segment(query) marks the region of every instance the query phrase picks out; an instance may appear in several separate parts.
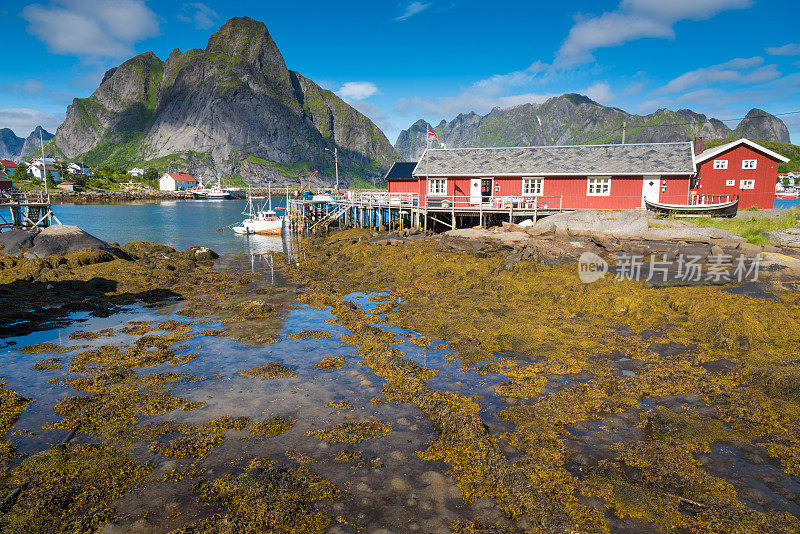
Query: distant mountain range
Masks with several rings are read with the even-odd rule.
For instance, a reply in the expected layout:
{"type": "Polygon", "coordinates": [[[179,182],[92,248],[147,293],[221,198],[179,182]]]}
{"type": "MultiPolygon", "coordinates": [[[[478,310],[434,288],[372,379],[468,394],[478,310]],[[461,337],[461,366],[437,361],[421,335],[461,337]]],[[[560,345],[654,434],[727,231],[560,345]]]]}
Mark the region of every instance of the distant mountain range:
{"type": "MultiPolygon", "coordinates": [[[[434,128],[441,142],[450,148],[466,147],[569,145],[576,144],[612,144],[621,142],[624,128],[626,143],[687,141],[699,135],[707,139],[742,137],[789,143],[789,133],[784,123],[777,117],[759,109],[752,109],[734,130],[716,119],[688,110],[673,111],[662,109],[645,116],[630,114],[618,108],[604,106],[583,95],[571,93],[552,98],[541,104],[525,104],[504,109],[496,108],[486,115],[481,116],[473,112],[459,115],[449,122],[443,120],[434,128]]],[[[427,123],[421,119],[399,134],[395,148],[405,160],[419,160],[425,148],[427,123]]]]}
{"type": "Polygon", "coordinates": [[[345,185],[357,177],[381,176],[398,155],[381,130],[372,121],[335,95],[297,72],[288,70],[283,58],[264,24],[246,17],[232,18],[211,36],[205,49],[173,50],[165,62],[150,52],[137,55],[106,73],[98,89],[88,98],[74,99],[51,144],[67,159],[79,158],[90,165],[156,165],[163,169],[184,170],[205,175],[216,173],[241,177],[250,183],[261,183],[274,173],[277,182],[287,182],[318,168],[330,178],[334,170],[333,149],[338,148],[340,169],[345,185]]]}
{"type": "Polygon", "coordinates": [[[39,125],[25,138],[18,137],[10,128],[4,128],[0,129],[0,159],[8,159],[16,161],[26,159],[40,150],[40,131],[41,133],[41,139],[46,143],[52,139],[54,135],[44,129],[39,125]]]}

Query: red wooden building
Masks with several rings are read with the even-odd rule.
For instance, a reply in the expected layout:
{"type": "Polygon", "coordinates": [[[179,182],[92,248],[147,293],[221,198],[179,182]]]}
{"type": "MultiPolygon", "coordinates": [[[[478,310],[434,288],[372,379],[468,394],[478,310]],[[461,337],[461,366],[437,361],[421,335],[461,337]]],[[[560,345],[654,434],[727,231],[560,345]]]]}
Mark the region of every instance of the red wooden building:
{"type": "Polygon", "coordinates": [[[692,179],[695,173],[692,142],[671,143],[485,148],[428,149],[409,175],[409,163],[403,163],[387,175],[390,193],[407,193],[417,195],[426,206],[440,199],[458,206],[491,206],[497,203],[522,202],[536,198],[539,205],[557,205],[563,209],[618,209],[644,207],[644,197],[654,201],[674,203],[686,203],[692,179]]]}
{"type": "MultiPolygon", "coordinates": [[[[694,148],[699,153],[694,157],[698,176],[691,193],[709,195],[739,195],[739,209],[749,208],[753,206],[763,209],[774,208],[775,188],[778,177],[778,166],[780,162],[788,162],[789,159],[752,141],[743,138],[708,150],[702,150],[702,145],[694,148]]],[[[698,142],[702,144],[702,139],[698,142]]]]}
{"type": "Polygon", "coordinates": [[[739,207],[773,208],[778,163],[788,159],[745,138],[703,152],[702,139],[693,142],[634,144],[483,148],[428,149],[418,163],[396,162],[386,176],[390,193],[413,195],[423,205],[433,205],[438,202],[452,203],[455,207],[514,205],[526,206],[535,199],[539,206],[547,205],[561,209],[626,209],[644,207],[644,200],[672,204],[719,202],[721,196],[729,199],[740,198],[739,207]],[[704,201],[698,197],[716,199],[704,201]],[[696,155],[697,148],[703,153],[696,155]]]}

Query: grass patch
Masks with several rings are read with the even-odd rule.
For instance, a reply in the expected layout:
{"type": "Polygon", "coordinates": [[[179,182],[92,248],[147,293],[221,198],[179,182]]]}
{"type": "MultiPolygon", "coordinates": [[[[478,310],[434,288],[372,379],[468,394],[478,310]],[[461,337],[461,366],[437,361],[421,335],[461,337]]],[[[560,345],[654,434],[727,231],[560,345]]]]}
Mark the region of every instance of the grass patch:
{"type": "Polygon", "coordinates": [[[769,239],[763,234],[767,232],[782,231],[800,225],[800,210],[792,209],[780,218],[774,219],[758,219],[754,217],[744,218],[684,218],[678,220],[685,220],[696,224],[701,227],[712,227],[732,231],[742,236],[750,243],[761,245],[770,244],[769,239]]]}

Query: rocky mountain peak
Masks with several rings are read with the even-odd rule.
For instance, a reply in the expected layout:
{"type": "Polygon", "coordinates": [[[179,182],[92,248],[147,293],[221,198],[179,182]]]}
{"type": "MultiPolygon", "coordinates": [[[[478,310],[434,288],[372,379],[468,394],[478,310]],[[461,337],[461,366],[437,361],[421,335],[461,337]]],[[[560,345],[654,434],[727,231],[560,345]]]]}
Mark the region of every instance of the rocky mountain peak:
{"type": "Polygon", "coordinates": [[[41,126],[37,126],[25,139],[17,156],[20,159],[27,159],[31,156],[37,156],[41,154],[41,140],[46,144],[55,136],[46,130],[41,126]]]}
{"type": "Polygon", "coordinates": [[[749,111],[745,117],[736,128],[732,134],[736,137],[743,137],[753,139],[769,140],[790,143],[790,138],[788,129],[781,119],[763,110],[754,108],[749,111]]]}
{"type": "Polygon", "coordinates": [[[91,96],[91,100],[114,112],[122,111],[135,104],[140,103],[148,99],[154,100],[158,82],[164,69],[164,62],[151,52],[145,52],[126,61],[117,67],[107,71],[99,87],[91,96]]]}
{"type": "Polygon", "coordinates": [[[378,176],[397,155],[378,127],[338,97],[296,72],[287,70],[284,59],[263,23],[246,17],[237,17],[229,20],[209,38],[206,48],[173,49],[165,63],[151,53],[140,54],[109,72],[100,86],[88,99],[75,99],[57,133],[55,144],[67,158],[80,157],[90,165],[102,163],[124,165],[157,159],[170,162],[171,167],[192,172],[220,172],[256,181],[275,172],[288,178],[310,169],[333,170],[333,160],[323,148],[338,147],[340,168],[344,173],[357,167],[378,176]]]}
{"type": "Polygon", "coordinates": [[[247,17],[235,17],[230,19],[210,37],[205,52],[220,53],[242,60],[260,71],[282,74],[287,70],[283,57],[264,23],[247,17]]]}

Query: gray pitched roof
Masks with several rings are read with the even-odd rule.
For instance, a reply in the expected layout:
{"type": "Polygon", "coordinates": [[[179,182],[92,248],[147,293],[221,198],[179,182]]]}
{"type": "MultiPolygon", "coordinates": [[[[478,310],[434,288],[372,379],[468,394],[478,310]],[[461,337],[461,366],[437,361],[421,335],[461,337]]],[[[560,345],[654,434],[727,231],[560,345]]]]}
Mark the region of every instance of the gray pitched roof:
{"type": "Polygon", "coordinates": [[[387,181],[402,180],[413,180],[414,178],[412,175],[413,171],[417,164],[417,162],[395,162],[386,174],[385,178],[387,181]]]}
{"type": "Polygon", "coordinates": [[[635,175],[650,174],[695,174],[691,142],[673,143],[632,144],[489,148],[433,149],[427,151],[415,169],[414,176],[491,176],[516,175],[635,175]]]}

